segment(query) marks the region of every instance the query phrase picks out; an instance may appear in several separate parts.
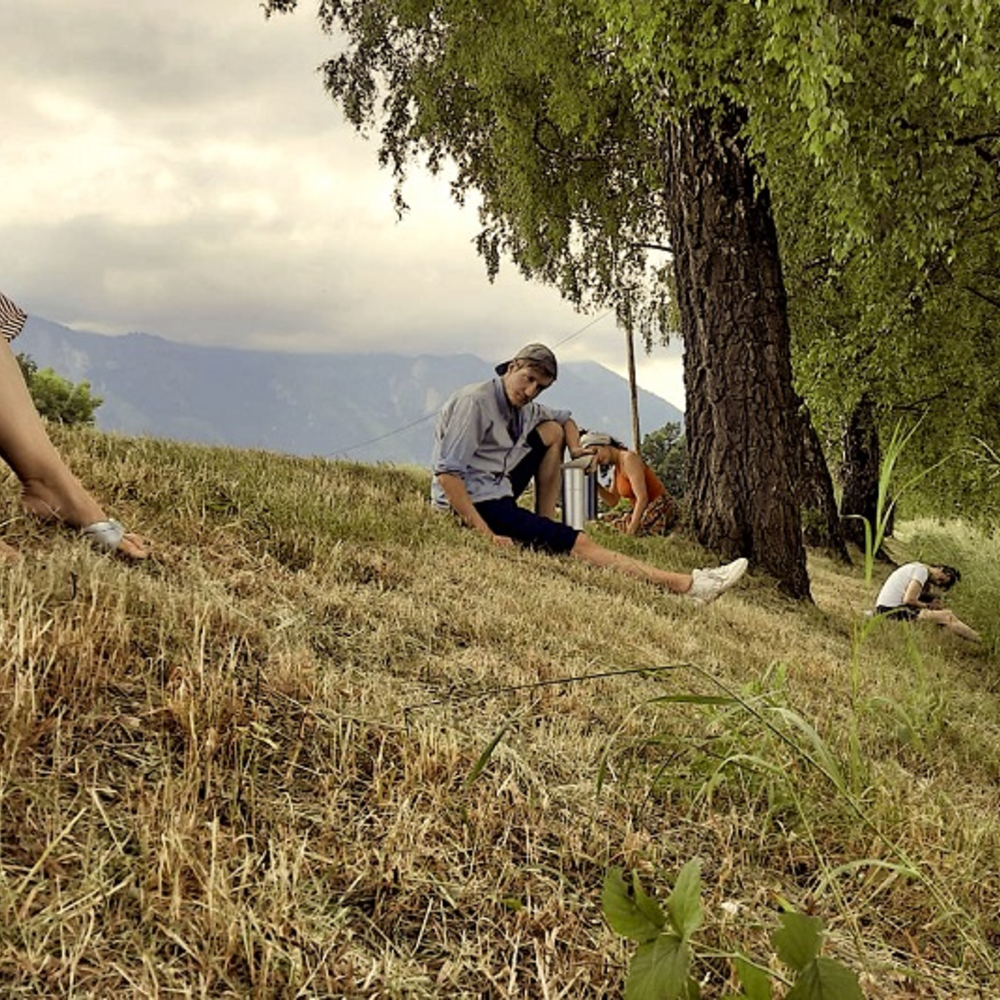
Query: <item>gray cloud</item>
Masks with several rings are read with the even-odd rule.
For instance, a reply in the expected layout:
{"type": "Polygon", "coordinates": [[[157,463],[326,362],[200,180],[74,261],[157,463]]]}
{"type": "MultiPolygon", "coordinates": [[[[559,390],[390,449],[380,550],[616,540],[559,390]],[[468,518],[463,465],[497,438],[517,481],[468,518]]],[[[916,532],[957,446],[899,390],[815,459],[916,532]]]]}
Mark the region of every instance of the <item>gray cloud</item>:
{"type": "MultiPolygon", "coordinates": [[[[559,345],[564,359],[591,358],[623,371],[623,339],[609,316],[592,325],[549,289],[525,282],[510,264],[492,286],[471,243],[478,225],[473,207],[460,209],[450,200],[446,182],[415,171],[405,192],[412,211],[399,223],[391,206],[391,176],[377,168],[375,146],[356,135],[324,92],[318,67],[335,49],[317,25],[309,0],[295,15],[267,20],[253,0],[176,0],[170,4],[131,0],[34,0],[0,6],[0,36],[5,40],[0,82],[4,90],[4,182],[0,189],[0,288],[45,318],[107,333],[143,330],[186,342],[289,350],[471,352],[492,360],[535,338],[559,345]]],[[[639,362],[639,382],[682,405],[676,347],[639,362]]]]}

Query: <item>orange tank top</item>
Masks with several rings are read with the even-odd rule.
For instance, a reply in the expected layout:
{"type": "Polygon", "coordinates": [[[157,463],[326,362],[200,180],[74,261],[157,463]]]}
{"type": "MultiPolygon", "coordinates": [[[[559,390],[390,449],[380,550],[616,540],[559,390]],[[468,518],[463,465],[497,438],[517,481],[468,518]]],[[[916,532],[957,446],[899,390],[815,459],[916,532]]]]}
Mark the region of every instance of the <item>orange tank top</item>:
{"type": "MultiPolygon", "coordinates": [[[[650,502],[666,493],[666,488],[652,470],[645,463],[643,466],[647,493],[650,502]]],[[[634,502],[635,494],[630,480],[620,466],[616,465],[614,487],[616,493],[620,496],[634,502]]]]}

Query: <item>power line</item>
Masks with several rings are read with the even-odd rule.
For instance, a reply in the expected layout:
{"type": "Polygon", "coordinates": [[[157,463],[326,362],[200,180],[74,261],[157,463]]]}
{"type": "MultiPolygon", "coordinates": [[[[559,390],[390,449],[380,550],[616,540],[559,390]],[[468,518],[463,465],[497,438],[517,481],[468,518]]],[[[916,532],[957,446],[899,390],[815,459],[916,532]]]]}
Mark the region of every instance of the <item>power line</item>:
{"type": "Polygon", "coordinates": [[[559,347],[571,340],[599,322],[603,320],[612,314],[613,310],[608,310],[585,325],[556,343],[555,347],[559,347]]]}
{"type": "MultiPolygon", "coordinates": [[[[355,451],[365,448],[403,433],[437,416],[440,410],[434,410],[403,426],[370,439],[351,446],[335,453],[330,453],[322,457],[331,458],[345,456],[355,451]]],[[[568,342],[611,315],[612,310],[608,310],[557,342],[554,346],[557,348],[568,342]]]]}
{"type": "Polygon", "coordinates": [[[351,452],[377,443],[402,433],[436,416],[439,411],[432,411],[397,429],[385,433],[369,440],[351,446],[339,452],[329,454],[323,457],[336,457],[340,455],[346,455],[351,452]]]}

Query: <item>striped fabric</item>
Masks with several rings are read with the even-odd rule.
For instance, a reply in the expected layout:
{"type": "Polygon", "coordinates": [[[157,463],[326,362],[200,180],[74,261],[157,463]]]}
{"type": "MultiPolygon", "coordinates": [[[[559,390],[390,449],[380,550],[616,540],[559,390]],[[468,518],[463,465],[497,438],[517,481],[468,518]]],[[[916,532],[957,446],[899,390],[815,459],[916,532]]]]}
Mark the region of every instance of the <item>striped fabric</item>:
{"type": "Polygon", "coordinates": [[[11,342],[21,331],[27,318],[26,313],[0,292],[0,336],[11,342]]]}

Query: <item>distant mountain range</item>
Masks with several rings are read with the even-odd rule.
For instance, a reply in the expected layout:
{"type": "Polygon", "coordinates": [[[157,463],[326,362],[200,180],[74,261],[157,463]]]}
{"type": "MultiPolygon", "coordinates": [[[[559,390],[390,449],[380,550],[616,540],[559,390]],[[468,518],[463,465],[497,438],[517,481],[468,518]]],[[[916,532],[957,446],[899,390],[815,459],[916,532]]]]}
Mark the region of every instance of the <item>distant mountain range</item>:
{"type": "MultiPolygon", "coordinates": [[[[284,353],[189,345],[144,333],[109,336],[74,330],[33,316],[13,347],[74,382],[86,380],[104,401],[96,413],[98,428],[109,432],[360,461],[426,465],[429,461],[435,413],[455,388],[491,377],[492,363],[470,354],[446,355],[284,353]]],[[[571,409],[580,426],[605,430],[627,441],[631,438],[628,381],[595,362],[571,362],[561,365],[559,379],[543,400],[548,405],[571,409]]],[[[684,417],[675,406],[640,389],[639,404],[643,435],[684,417]]]]}

